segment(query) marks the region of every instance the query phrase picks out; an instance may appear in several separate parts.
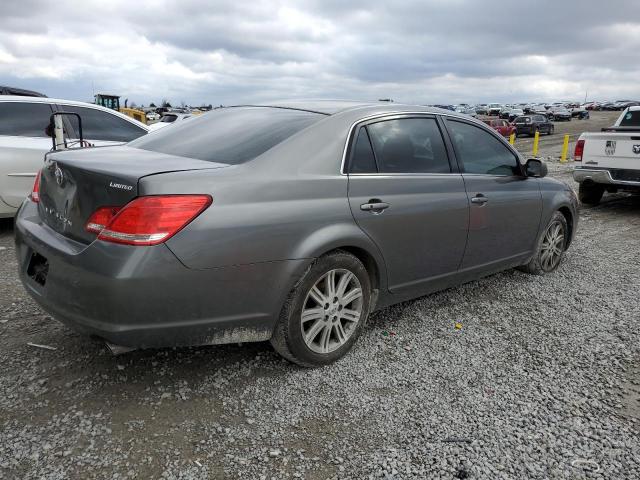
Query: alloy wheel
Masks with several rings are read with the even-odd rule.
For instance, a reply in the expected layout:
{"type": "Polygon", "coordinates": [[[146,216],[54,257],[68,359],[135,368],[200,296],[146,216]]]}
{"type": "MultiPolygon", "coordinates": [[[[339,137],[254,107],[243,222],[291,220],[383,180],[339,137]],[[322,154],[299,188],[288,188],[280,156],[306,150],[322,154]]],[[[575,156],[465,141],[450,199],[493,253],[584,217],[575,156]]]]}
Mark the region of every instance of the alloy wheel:
{"type": "Polygon", "coordinates": [[[303,338],[307,347],[315,353],[324,354],[331,353],[344,345],[355,331],[363,311],[363,294],[360,282],[355,274],[345,269],[333,269],[322,276],[313,286],[308,293],[304,302],[301,314],[301,323],[303,338]]]}
{"type": "Polygon", "coordinates": [[[551,271],[557,267],[561,259],[565,244],[565,229],[561,222],[555,221],[549,225],[544,237],[541,248],[541,265],[543,270],[548,272],[551,271]]]}

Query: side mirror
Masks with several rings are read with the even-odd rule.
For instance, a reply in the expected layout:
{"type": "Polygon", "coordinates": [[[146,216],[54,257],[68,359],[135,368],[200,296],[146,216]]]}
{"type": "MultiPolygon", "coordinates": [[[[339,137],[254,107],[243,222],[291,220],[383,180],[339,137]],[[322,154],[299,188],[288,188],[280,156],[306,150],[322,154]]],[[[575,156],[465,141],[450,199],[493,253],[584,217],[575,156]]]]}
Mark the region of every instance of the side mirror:
{"type": "Polygon", "coordinates": [[[541,178],[546,176],[548,172],[547,166],[545,162],[539,159],[532,158],[527,160],[525,166],[525,170],[526,176],[530,177],[534,177],[541,178]]]}

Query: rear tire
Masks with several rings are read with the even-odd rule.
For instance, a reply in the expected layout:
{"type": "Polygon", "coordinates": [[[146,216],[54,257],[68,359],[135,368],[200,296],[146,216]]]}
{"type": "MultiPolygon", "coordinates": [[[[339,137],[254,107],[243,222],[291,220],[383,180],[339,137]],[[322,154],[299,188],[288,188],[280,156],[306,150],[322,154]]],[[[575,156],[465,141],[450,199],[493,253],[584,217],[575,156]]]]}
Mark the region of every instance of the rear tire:
{"type": "Polygon", "coordinates": [[[365,325],[369,315],[371,302],[371,283],[367,270],[359,259],[345,251],[337,250],[317,259],[290,293],[284,305],[276,328],[270,341],[276,351],[290,361],[304,367],[318,367],[332,363],[343,357],[351,348],[356,341],[365,325]]]}
{"type": "Polygon", "coordinates": [[[601,185],[593,183],[580,183],[579,188],[578,196],[581,203],[588,205],[597,205],[600,201],[604,193],[605,188],[601,185]]]}
{"type": "Polygon", "coordinates": [[[528,263],[517,268],[528,274],[541,275],[555,271],[563,259],[569,239],[569,231],[567,221],[563,214],[559,211],[555,212],[540,238],[538,240],[535,253],[528,263]]]}

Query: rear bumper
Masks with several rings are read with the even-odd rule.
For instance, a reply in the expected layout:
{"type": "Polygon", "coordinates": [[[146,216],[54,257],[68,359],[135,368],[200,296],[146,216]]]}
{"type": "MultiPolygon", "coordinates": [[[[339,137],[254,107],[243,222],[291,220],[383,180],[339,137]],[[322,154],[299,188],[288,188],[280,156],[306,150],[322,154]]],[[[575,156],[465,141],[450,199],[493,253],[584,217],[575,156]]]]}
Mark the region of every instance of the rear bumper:
{"type": "Polygon", "coordinates": [[[515,130],[517,134],[534,134],[535,132],[535,126],[532,127],[531,125],[528,125],[524,126],[516,126],[516,130],[515,130]]]}
{"type": "Polygon", "coordinates": [[[589,181],[600,184],[606,184],[622,186],[640,187],[640,170],[606,169],[599,169],[576,167],[573,172],[573,177],[576,182],[581,183],[585,181],[589,181]]]}
{"type": "Polygon", "coordinates": [[[305,260],[292,260],[199,270],[186,268],[165,245],[142,247],[120,245],[97,241],[87,245],[63,237],[41,222],[34,204],[27,200],[18,212],[15,231],[20,278],[30,295],[55,318],[79,332],[101,337],[115,344],[140,348],[256,341],[270,339],[286,296],[309,262],[305,260]],[[26,272],[35,252],[48,260],[48,273],[44,285],[39,284],[26,272]]]}

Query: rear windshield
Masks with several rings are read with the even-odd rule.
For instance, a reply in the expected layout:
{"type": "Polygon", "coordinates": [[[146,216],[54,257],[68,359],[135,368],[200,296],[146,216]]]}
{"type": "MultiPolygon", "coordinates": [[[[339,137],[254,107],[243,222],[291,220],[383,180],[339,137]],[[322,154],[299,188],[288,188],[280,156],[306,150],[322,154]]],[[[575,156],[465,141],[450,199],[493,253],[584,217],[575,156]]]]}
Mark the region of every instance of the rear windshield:
{"type": "Polygon", "coordinates": [[[515,123],[526,123],[531,122],[531,117],[520,116],[515,119],[515,123]]]}
{"type": "Polygon", "coordinates": [[[266,107],[231,107],[216,110],[196,117],[187,122],[179,122],[170,128],[163,129],[129,143],[131,147],[162,153],[227,164],[239,164],[257,157],[301,130],[325,117],[321,114],[297,110],[266,107]]]}
{"type": "Polygon", "coordinates": [[[640,110],[635,110],[626,112],[620,122],[620,126],[640,126],[640,110]]]}

